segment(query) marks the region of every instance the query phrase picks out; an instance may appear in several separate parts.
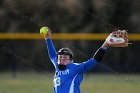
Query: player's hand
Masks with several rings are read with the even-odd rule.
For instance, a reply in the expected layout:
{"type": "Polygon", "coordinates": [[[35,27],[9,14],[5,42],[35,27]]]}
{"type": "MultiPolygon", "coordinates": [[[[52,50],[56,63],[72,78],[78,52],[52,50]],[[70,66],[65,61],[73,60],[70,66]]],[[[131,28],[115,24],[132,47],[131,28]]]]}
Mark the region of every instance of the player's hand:
{"type": "Polygon", "coordinates": [[[129,42],[128,38],[128,34],[126,30],[118,30],[114,31],[106,38],[105,45],[113,47],[127,47],[128,45],[128,40],[129,42]]]}
{"type": "Polygon", "coordinates": [[[48,28],[48,31],[46,35],[45,36],[46,40],[48,38],[50,38],[51,32],[50,28],[48,28]]]}

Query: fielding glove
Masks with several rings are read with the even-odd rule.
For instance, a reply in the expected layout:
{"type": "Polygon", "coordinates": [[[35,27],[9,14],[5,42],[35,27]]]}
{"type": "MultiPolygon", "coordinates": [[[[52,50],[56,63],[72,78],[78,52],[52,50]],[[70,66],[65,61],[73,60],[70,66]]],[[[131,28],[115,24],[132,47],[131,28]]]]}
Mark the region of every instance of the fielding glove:
{"type": "Polygon", "coordinates": [[[127,47],[128,45],[128,40],[129,42],[128,38],[128,34],[126,30],[117,30],[115,31],[114,31],[107,37],[106,42],[109,46],[114,47],[127,47]]]}

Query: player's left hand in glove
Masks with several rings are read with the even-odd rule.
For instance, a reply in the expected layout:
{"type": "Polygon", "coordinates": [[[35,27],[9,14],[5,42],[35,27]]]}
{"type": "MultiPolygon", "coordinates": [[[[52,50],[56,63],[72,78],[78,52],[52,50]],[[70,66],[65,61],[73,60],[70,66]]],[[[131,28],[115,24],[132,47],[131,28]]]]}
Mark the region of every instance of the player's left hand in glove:
{"type": "Polygon", "coordinates": [[[105,44],[112,47],[127,47],[128,45],[128,40],[129,42],[128,38],[128,34],[126,30],[115,30],[117,31],[113,31],[106,39],[105,44]]]}

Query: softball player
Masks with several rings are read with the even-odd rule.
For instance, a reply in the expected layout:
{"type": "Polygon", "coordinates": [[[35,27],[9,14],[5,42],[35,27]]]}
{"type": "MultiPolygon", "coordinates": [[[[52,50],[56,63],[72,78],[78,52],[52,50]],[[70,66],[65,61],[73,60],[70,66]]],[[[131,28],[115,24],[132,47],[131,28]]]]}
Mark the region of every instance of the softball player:
{"type": "MultiPolygon", "coordinates": [[[[116,39],[114,37],[116,34],[111,33],[104,43],[96,52],[93,57],[92,57],[88,60],[84,62],[79,63],[75,63],[73,59],[73,55],[72,51],[68,48],[61,48],[57,53],[50,37],[51,33],[50,28],[49,31],[45,37],[46,44],[48,51],[48,53],[49,57],[55,68],[55,74],[53,82],[54,82],[54,93],[80,93],[80,85],[83,79],[83,74],[89,71],[94,68],[97,63],[101,61],[108,47],[115,44],[119,44],[117,43],[121,41],[115,41],[116,39]],[[111,44],[112,40],[114,40],[113,43],[112,42],[111,44]],[[110,37],[114,36],[113,37],[113,38],[110,37]]],[[[123,42],[119,43],[122,44],[122,43],[123,42]]]]}

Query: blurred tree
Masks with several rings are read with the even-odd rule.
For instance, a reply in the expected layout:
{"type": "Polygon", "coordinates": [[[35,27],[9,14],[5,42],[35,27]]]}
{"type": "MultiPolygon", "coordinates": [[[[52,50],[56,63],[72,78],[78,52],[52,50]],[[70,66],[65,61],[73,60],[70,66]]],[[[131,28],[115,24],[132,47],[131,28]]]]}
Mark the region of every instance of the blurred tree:
{"type": "MultiPolygon", "coordinates": [[[[136,0],[87,0],[31,0],[0,0],[0,32],[12,32],[10,33],[19,32],[27,32],[38,33],[41,26],[45,25],[50,27],[54,33],[60,33],[98,33],[110,33],[115,27],[119,27],[122,29],[130,29],[127,31],[132,32],[139,33],[140,31],[140,12],[139,3],[140,1],[136,0]]],[[[18,55],[20,55],[25,59],[30,60],[29,63],[24,64],[24,62],[18,64],[22,68],[28,69],[27,65],[39,66],[45,69],[47,63],[49,70],[53,67],[50,64],[44,45],[43,41],[27,40],[13,40],[9,41],[5,40],[1,40],[0,43],[1,46],[8,46],[11,50],[10,46],[18,55]]],[[[108,54],[108,58],[105,59],[105,63],[110,65],[119,71],[125,71],[123,72],[132,71],[136,72],[140,71],[139,66],[139,60],[137,59],[139,56],[139,41],[134,45],[130,46],[129,49],[112,51],[108,54]],[[112,57],[110,60],[110,56],[112,57]],[[130,66],[133,65],[133,67],[130,66]]],[[[56,40],[55,43],[56,48],[66,47],[70,47],[74,51],[76,51],[76,55],[75,57],[77,61],[81,61],[91,57],[93,52],[100,46],[103,41],[88,41],[84,40],[78,41],[74,41],[56,40]]],[[[1,69],[8,69],[3,67],[8,66],[9,62],[5,62],[5,58],[6,54],[2,55],[1,53],[0,64],[1,69]]]]}

